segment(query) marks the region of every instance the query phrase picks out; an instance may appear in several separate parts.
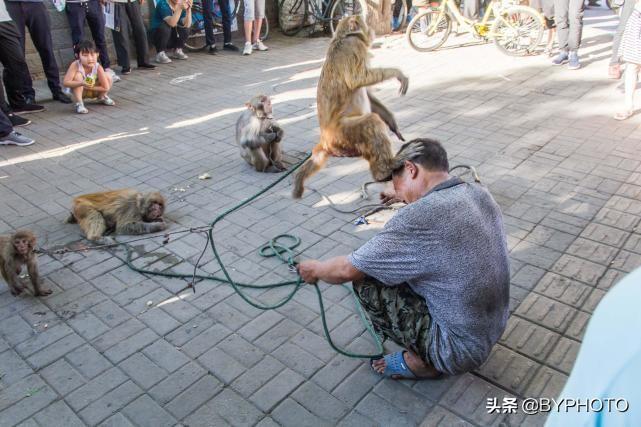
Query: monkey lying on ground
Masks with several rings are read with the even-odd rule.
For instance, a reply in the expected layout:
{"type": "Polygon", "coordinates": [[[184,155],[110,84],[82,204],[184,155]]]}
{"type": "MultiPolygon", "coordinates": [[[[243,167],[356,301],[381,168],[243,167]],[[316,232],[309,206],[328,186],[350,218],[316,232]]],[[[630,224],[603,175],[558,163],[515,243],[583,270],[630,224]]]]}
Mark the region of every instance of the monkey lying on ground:
{"type": "Polygon", "coordinates": [[[76,197],[73,201],[72,213],[67,220],[68,223],[78,223],[89,240],[98,240],[108,231],[112,231],[116,234],[128,234],[133,235],[157,232],[167,229],[163,218],[166,202],[164,197],[158,192],[142,193],[132,189],[117,190],[83,195],[76,197]]]}
{"type": "Polygon", "coordinates": [[[264,95],[257,95],[245,104],[247,108],[238,119],[236,126],[236,140],[240,147],[242,157],[259,172],[280,172],[286,169],[282,162],[282,154],[280,145],[283,135],[283,131],[272,117],[272,106],[270,98],[264,95]]]}
{"type": "Polygon", "coordinates": [[[0,236],[0,273],[7,283],[12,295],[16,296],[21,294],[24,289],[20,282],[19,276],[22,270],[22,266],[26,264],[31,283],[33,287],[33,292],[34,296],[44,296],[52,294],[52,290],[42,287],[39,282],[39,277],[37,261],[37,255],[33,252],[36,243],[36,239],[33,233],[27,230],[18,230],[14,234],[0,236]]]}
{"type": "Polygon", "coordinates": [[[391,78],[397,78],[401,82],[400,93],[405,94],[408,87],[408,78],[397,68],[369,68],[369,48],[375,36],[360,16],[350,16],[342,19],[337,26],[335,34],[330,44],[320,77],[317,90],[317,106],[320,129],[320,142],[312,149],[312,156],[303,165],[296,174],[293,198],[301,198],[304,191],[304,181],[323,167],[329,156],[363,157],[369,162],[370,170],[376,181],[390,180],[393,156],[388,128],[403,140],[393,115],[383,104],[368,92],[367,87],[391,78]]]}

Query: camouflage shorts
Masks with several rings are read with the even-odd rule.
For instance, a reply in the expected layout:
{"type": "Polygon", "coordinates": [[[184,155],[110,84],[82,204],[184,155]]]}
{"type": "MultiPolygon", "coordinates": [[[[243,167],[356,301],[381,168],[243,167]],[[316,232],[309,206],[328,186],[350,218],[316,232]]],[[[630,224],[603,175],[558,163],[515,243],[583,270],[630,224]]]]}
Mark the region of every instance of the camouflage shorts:
{"type": "Polygon", "coordinates": [[[362,282],[353,282],[353,288],[360,302],[367,314],[378,336],[383,340],[388,338],[406,349],[410,349],[421,357],[423,361],[433,366],[428,355],[428,348],[430,344],[430,337],[431,317],[428,311],[424,298],[417,294],[406,284],[395,286],[386,286],[374,278],[366,277],[362,282]]]}

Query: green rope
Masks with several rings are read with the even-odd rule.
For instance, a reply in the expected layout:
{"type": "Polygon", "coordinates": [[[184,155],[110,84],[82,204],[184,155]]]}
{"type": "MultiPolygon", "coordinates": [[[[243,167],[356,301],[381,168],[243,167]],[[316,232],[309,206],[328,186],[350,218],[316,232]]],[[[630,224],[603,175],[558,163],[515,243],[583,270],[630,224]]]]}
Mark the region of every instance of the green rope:
{"type": "MultiPolygon", "coordinates": [[[[261,310],[271,310],[276,309],[288,303],[300,289],[303,282],[299,274],[296,280],[285,281],[264,285],[241,283],[234,281],[229,274],[217,250],[213,235],[216,224],[227,216],[250,203],[280,183],[302,165],[312,154],[308,154],[305,158],[279,178],[268,186],[218,215],[210,225],[207,231],[207,243],[201,255],[205,253],[207,245],[211,245],[212,251],[216,260],[221,267],[224,277],[210,275],[196,274],[196,268],[193,274],[184,274],[172,272],[160,272],[137,267],[133,264],[131,247],[125,243],[122,244],[126,251],[126,265],[134,271],[144,274],[173,278],[192,279],[191,287],[195,286],[193,280],[197,279],[217,281],[230,284],[235,292],[246,302],[252,306],[261,310]],[[240,288],[259,289],[266,289],[279,288],[291,285],[292,289],[288,294],[275,304],[263,304],[253,300],[243,292],[240,288]]],[[[335,345],[331,337],[327,322],[322,295],[318,285],[314,284],[317,296],[324,333],[331,348],[342,355],[352,358],[380,358],[384,355],[382,343],[366,316],[352,288],[343,284],[342,286],[350,291],[360,318],[367,331],[375,343],[377,350],[376,354],[367,354],[353,353],[342,349],[335,345]]],[[[298,237],[288,234],[281,234],[272,239],[257,252],[261,257],[276,257],[288,265],[291,270],[295,269],[296,264],[293,250],[300,245],[301,241],[298,237]],[[282,240],[289,240],[291,244],[287,245],[282,240]]]]}

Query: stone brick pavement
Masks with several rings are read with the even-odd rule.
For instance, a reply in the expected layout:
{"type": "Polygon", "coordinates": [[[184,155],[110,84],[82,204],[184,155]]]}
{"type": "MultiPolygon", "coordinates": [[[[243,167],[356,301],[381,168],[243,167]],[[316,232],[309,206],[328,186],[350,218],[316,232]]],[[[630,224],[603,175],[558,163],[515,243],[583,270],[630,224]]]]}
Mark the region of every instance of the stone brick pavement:
{"type": "MultiPolygon", "coordinates": [[[[503,209],[512,261],[511,316],[507,330],[485,365],[475,373],[422,383],[382,381],[363,362],[338,355],[325,343],[313,290],[305,287],[288,305],[266,313],[248,306],[226,286],[200,282],[197,292],[174,295],[186,282],[145,276],[131,271],[111,251],[41,257],[41,268],[54,294],[47,298],[12,297],[3,285],[0,297],[0,425],[44,426],[299,425],[542,425],[544,417],[486,413],[487,398],[556,396],[567,379],[593,308],[617,279],[641,263],[641,235],[636,231],[641,217],[641,159],[639,117],[620,124],[609,118],[623,100],[617,83],[604,79],[614,19],[603,10],[587,13],[582,71],[552,68],[545,57],[507,58],[490,45],[445,49],[433,54],[416,54],[400,39],[389,38],[375,54],[375,64],[400,65],[411,78],[408,96],[398,98],[394,81],[380,85],[377,93],[393,108],[406,137],[432,136],[443,140],[455,164],[474,164],[503,209]]],[[[37,231],[42,246],[52,247],[80,240],[76,226],[63,224],[72,196],[88,191],[127,186],[165,191],[170,199],[168,215],[172,229],[207,224],[216,214],[266,185],[276,176],[253,173],[239,157],[233,141],[233,125],[244,101],[257,92],[270,94],[287,133],[285,148],[293,154],[310,149],[319,135],[314,114],[315,86],[327,39],[271,39],[272,52],[244,57],[222,54],[215,57],[193,54],[189,61],[159,67],[156,73],[135,72],[116,85],[113,96],[119,107],[89,106],[91,115],[76,116],[67,105],[47,103],[48,112],[32,116],[34,124],[23,131],[39,140],[29,148],[0,148],[0,232],[27,226],[37,231]],[[200,182],[197,176],[208,171],[214,179],[200,182]]],[[[257,257],[256,248],[278,233],[288,231],[303,237],[303,257],[328,257],[349,252],[380,228],[386,215],[377,215],[369,226],[353,226],[352,216],[336,213],[310,191],[301,202],[292,201],[289,181],[222,223],[216,239],[235,279],[263,283],[292,278],[279,262],[257,257]]],[[[204,243],[202,235],[179,236],[163,247],[158,240],[136,245],[136,265],[190,272],[204,243]]],[[[323,288],[334,341],[352,350],[373,350],[357,318],[348,293],[341,287],[323,288]]],[[[334,159],[310,183],[346,205],[358,201],[356,190],[369,177],[364,160],[334,159]]],[[[283,291],[252,293],[263,302],[277,301],[283,291]]],[[[208,253],[201,269],[214,273],[219,269],[208,253]]]]}

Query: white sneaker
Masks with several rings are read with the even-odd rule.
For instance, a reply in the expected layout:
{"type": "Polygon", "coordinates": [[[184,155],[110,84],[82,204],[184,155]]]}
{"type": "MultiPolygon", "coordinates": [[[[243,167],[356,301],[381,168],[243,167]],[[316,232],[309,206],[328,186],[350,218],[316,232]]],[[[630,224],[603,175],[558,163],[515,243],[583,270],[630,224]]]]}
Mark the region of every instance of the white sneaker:
{"type": "Polygon", "coordinates": [[[188,59],[188,56],[184,53],[182,49],[175,49],[174,53],[172,54],[172,58],[181,60],[185,60],[188,59]]]}
{"type": "Polygon", "coordinates": [[[155,62],[162,64],[165,64],[173,62],[172,61],[166,54],[164,51],[158,52],[155,58],[155,62]]]}
{"type": "Polygon", "coordinates": [[[86,114],[89,112],[87,108],[85,107],[83,103],[76,103],[75,108],[77,113],[80,114],[86,114]]]}
{"type": "Polygon", "coordinates": [[[246,42],[244,46],[244,48],[242,54],[245,55],[250,55],[252,52],[252,45],[250,42],[246,42]]]}
{"type": "Polygon", "coordinates": [[[259,40],[253,45],[253,49],[260,51],[267,51],[269,48],[260,40],[259,40]]]}
{"type": "Polygon", "coordinates": [[[110,98],[106,95],[104,97],[99,100],[103,105],[110,106],[114,106],[115,104],[115,102],[110,98]]]}
{"type": "Polygon", "coordinates": [[[0,145],[9,145],[24,146],[28,146],[34,144],[35,140],[24,136],[17,132],[13,131],[5,136],[0,138],[0,145]]]}
{"type": "Polygon", "coordinates": [[[119,82],[122,79],[110,68],[108,69],[105,70],[105,71],[110,77],[113,83],[119,82]]]}

